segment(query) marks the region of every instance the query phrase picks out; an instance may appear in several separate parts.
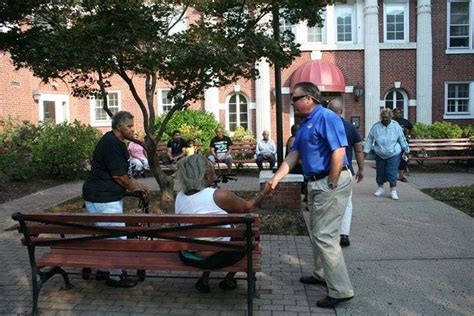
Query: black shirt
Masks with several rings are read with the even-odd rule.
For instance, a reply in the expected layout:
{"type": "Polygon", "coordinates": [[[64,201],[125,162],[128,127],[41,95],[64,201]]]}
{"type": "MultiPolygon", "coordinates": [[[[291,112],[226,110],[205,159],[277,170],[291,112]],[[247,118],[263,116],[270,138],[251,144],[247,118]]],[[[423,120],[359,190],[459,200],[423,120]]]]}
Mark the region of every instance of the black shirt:
{"type": "Polygon", "coordinates": [[[227,136],[223,136],[223,138],[219,138],[216,136],[211,140],[210,147],[215,149],[216,155],[227,153],[229,149],[233,144],[232,140],[227,136]]]}
{"type": "Polygon", "coordinates": [[[182,149],[185,147],[187,147],[187,143],[184,139],[180,138],[179,142],[176,142],[172,139],[169,140],[166,147],[171,148],[171,153],[173,157],[178,156],[181,154],[182,154],[182,149]]]}
{"type": "Polygon", "coordinates": [[[103,135],[96,146],[93,155],[91,166],[91,171],[83,186],[83,199],[90,202],[97,203],[104,203],[118,201],[122,199],[126,190],[111,177],[118,176],[127,175],[129,164],[128,162],[129,156],[125,143],[120,140],[110,131],[103,135]]]}
{"type": "Polygon", "coordinates": [[[349,167],[353,175],[355,175],[354,168],[353,170],[352,162],[353,146],[357,143],[361,142],[362,140],[360,135],[355,126],[347,121],[343,118],[341,117],[347,137],[348,145],[346,148],[346,156],[348,159],[349,163],[349,167]]]}
{"type": "Polygon", "coordinates": [[[398,119],[394,119],[401,127],[404,132],[404,133],[406,137],[413,128],[413,126],[411,122],[406,119],[402,118],[398,119]]]}

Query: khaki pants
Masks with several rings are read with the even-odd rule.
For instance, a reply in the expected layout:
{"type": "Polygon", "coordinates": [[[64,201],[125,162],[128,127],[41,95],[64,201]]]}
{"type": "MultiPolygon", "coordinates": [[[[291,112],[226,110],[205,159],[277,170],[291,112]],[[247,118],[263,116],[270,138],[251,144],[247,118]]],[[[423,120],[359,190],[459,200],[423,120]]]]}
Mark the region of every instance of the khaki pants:
{"type": "Polygon", "coordinates": [[[337,186],[334,190],[329,189],[327,181],[327,177],[317,181],[308,182],[308,203],[310,207],[310,238],[312,243],[314,264],[314,276],[318,279],[326,281],[328,289],[328,296],[335,298],[343,298],[352,297],[354,293],[349,277],[340,245],[339,229],[341,224],[342,217],[347,204],[352,187],[352,177],[350,171],[344,169],[340,175],[337,186]]]}

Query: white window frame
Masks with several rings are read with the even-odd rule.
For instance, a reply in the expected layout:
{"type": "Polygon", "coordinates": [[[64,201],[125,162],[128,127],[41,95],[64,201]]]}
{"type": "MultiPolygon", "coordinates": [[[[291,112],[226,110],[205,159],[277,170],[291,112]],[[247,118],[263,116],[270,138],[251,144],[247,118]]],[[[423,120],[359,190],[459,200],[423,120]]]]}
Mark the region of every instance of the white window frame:
{"type": "Polygon", "coordinates": [[[38,103],[39,101],[38,111],[39,109],[39,117],[38,115],[40,121],[44,121],[44,101],[53,101],[55,104],[55,124],[59,124],[65,122],[69,122],[70,113],[69,108],[69,96],[61,94],[41,94],[38,103]],[[65,105],[64,111],[62,111],[61,105],[65,105]]]}
{"type": "Polygon", "coordinates": [[[446,32],[447,40],[446,45],[447,49],[447,53],[474,53],[473,32],[474,15],[473,4],[472,0],[447,0],[447,8],[446,12],[447,16],[447,34],[446,32]],[[469,16],[469,29],[468,33],[469,39],[468,47],[450,47],[450,39],[451,35],[450,32],[451,20],[450,22],[451,14],[451,4],[456,2],[461,2],[468,3],[470,15],[469,16]]]}
{"type": "MultiPolygon", "coordinates": [[[[247,129],[248,131],[251,127],[251,115],[250,109],[251,103],[249,102],[249,98],[244,94],[240,92],[236,92],[238,93],[233,93],[229,95],[226,101],[226,108],[227,106],[226,115],[226,128],[232,136],[234,132],[230,130],[230,113],[229,109],[230,101],[233,96],[238,96],[246,101],[247,107],[247,129]]],[[[236,127],[241,126],[240,117],[241,112],[240,107],[240,101],[236,106],[237,115],[236,116],[237,120],[236,123],[236,127]]]]}
{"type": "MultiPolygon", "coordinates": [[[[103,120],[99,120],[97,119],[95,114],[96,104],[96,98],[91,96],[90,101],[90,117],[91,125],[95,127],[110,126],[111,122],[111,118],[107,115],[107,119],[103,120]]],[[[118,111],[121,111],[122,107],[122,102],[121,91],[119,90],[111,90],[106,92],[109,94],[116,93],[117,93],[118,111]]],[[[108,101],[109,103],[109,98],[108,101]]]]}
{"type": "Polygon", "coordinates": [[[408,2],[404,1],[392,1],[384,4],[383,24],[384,28],[384,42],[393,43],[408,43],[409,41],[409,7],[408,2]],[[401,40],[389,40],[387,37],[388,28],[387,27],[387,17],[388,9],[391,7],[403,7],[404,17],[404,38],[401,40]]]}
{"type": "Polygon", "coordinates": [[[158,89],[158,103],[157,101],[158,109],[158,114],[160,115],[168,112],[170,110],[165,110],[164,107],[165,105],[173,107],[176,104],[172,101],[174,100],[170,100],[173,102],[169,103],[163,104],[162,99],[163,99],[163,95],[166,91],[167,94],[172,89],[168,88],[158,89]]]}
{"type": "MultiPolygon", "coordinates": [[[[407,92],[402,89],[396,88],[388,91],[385,95],[383,101],[383,106],[381,107],[385,108],[386,106],[387,96],[392,92],[397,92],[401,94],[403,98],[403,115],[406,120],[408,117],[408,97],[407,92]]],[[[394,103],[394,107],[392,110],[397,107],[396,104],[397,103],[394,103]]]]}
{"type": "Polygon", "coordinates": [[[356,43],[356,16],[355,12],[354,7],[353,5],[336,5],[335,7],[334,22],[335,27],[334,28],[335,43],[340,44],[351,44],[356,43]],[[341,11],[342,10],[350,10],[351,16],[351,40],[349,41],[339,41],[338,38],[338,21],[339,11],[341,11]]]}
{"type": "Polygon", "coordinates": [[[445,87],[444,110],[444,114],[443,118],[448,119],[470,119],[474,118],[474,81],[449,81],[445,83],[445,87]],[[468,100],[468,112],[448,112],[448,86],[453,84],[468,84],[469,99],[468,100]]]}

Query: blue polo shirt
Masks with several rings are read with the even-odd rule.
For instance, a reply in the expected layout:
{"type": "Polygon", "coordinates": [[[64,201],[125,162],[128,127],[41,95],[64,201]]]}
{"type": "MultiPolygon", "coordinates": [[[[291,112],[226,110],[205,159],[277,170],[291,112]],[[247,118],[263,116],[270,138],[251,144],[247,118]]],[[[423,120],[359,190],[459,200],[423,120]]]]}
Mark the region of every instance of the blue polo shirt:
{"type": "MultiPolygon", "coordinates": [[[[331,156],[333,151],[337,149],[348,145],[344,126],[339,116],[330,110],[318,105],[305,120],[301,123],[296,135],[295,141],[290,151],[298,150],[303,164],[303,172],[305,176],[311,176],[319,173],[328,172],[330,169],[331,156]]],[[[343,165],[348,165],[348,161],[345,154],[343,165]]]]}

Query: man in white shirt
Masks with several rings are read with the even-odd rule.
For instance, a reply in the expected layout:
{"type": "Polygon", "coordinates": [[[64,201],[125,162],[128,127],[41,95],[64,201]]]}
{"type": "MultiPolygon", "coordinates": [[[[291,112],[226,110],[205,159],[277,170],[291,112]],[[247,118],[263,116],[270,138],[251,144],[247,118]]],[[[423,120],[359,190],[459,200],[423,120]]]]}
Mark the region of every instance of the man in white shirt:
{"type": "Polygon", "coordinates": [[[258,142],[256,148],[256,153],[257,155],[256,160],[259,170],[263,170],[263,162],[268,161],[270,165],[270,169],[273,169],[275,164],[276,158],[276,146],[273,140],[269,138],[269,131],[265,130],[262,132],[263,139],[258,142]]]}

